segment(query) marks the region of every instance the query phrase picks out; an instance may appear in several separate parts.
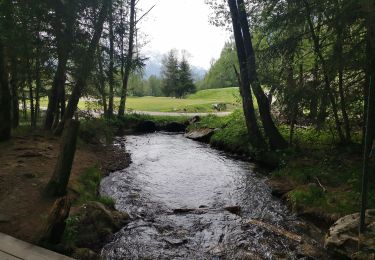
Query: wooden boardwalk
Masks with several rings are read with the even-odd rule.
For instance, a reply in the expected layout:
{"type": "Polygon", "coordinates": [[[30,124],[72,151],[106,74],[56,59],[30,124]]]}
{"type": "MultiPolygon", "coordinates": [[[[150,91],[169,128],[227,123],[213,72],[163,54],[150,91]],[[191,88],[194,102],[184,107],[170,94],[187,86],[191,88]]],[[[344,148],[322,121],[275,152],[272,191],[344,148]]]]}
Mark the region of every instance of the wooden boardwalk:
{"type": "Polygon", "coordinates": [[[28,243],[17,239],[7,235],[0,233],[0,260],[21,260],[19,259],[26,260],[72,260],[72,258],[56,253],[51,251],[28,243]]]}

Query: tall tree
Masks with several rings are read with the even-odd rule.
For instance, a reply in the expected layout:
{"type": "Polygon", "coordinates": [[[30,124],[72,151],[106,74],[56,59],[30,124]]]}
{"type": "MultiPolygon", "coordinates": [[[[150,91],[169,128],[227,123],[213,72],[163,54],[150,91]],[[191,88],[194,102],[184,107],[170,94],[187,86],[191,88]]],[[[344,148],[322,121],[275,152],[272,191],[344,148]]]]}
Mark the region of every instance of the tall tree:
{"type": "Polygon", "coordinates": [[[64,115],[55,132],[57,134],[61,134],[64,128],[64,123],[71,119],[72,119],[74,114],[76,110],[81,96],[83,91],[86,86],[88,78],[94,66],[94,59],[97,48],[103,29],[103,25],[106,19],[108,12],[109,0],[104,0],[98,16],[98,17],[94,26],[94,32],[88,47],[87,48],[84,53],[83,59],[81,60],[81,64],[79,64],[76,75],[77,75],[77,80],[74,86],[64,115]]]}
{"type": "Polygon", "coordinates": [[[257,100],[261,119],[264,129],[266,135],[269,140],[270,145],[271,149],[283,149],[287,147],[287,143],[278,130],[272,118],[270,109],[270,105],[269,101],[267,97],[263,91],[257,74],[257,69],[254,50],[251,38],[250,29],[247,18],[246,9],[243,0],[237,0],[238,8],[239,21],[242,31],[243,43],[245,47],[246,58],[247,60],[247,68],[249,72],[249,77],[250,83],[255,95],[257,100]]]}
{"type": "Polygon", "coordinates": [[[247,56],[245,50],[244,42],[239,19],[239,13],[237,4],[235,0],[228,0],[232,21],[234,36],[237,49],[237,53],[240,66],[240,74],[241,80],[240,91],[242,98],[243,109],[250,142],[254,147],[259,148],[265,148],[265,142],[263,138],[256,119],[254,107],[250,85],[250,76],[249,74],[247,56]]]}
{"type": "Polygon", "coordinates": [[[189,62],[185,56],[184,55],[179,65],[178,76],[178,82],[176,92],[176,97],[180,98],[185,96],[187,94],[196,92],[196,87],[193,81],[192,74],[189,62]]]}
{"type": "Polygon", "coordinates": [[[367,30],[367,35],[369,44],[368,48],[367,57],[368,61],[367,63],[369,67],[367,71],[369,74],[369,85],[366,126],[365,140],[363,160],[364,160],[363,165],[362,190],[362,196],[361,211],[359,231],[361,234],[365,232],[365,215],[367,207],[368,186],[369,176],[369,170],[370,156],[373,146],[375,139],[375,97],[375,18],[373,12],[375,9],[375,3],[368,0],[362,0],[361,3],[365,18],[367,30]]]}
{"type": "Polygon", "coordinates": [[[45,124],[44,126],[46,130],[51,130],[54,122],[58,116],[59,110],[59,104],[61,109],[65,109],[65,86],[67,66],[68,60],[72,49],[74,29],[77,17],[77,3],[74,1],[61,2],[63,1],[53,1],[53,8],[55,16],[53,24],[53,29],[56,39],[58,62],[49,96],[49,100],[46,115],[45,124]]]}
{"type": "Polygon", "coordinates": [[[179,71],[178,62],[177,52],[176,50],[172,50],[168,52],[167,56],[163,58],[162,65],[162,89],[163,93],[167,96],[176,96],[176,89],[178,85],[179,75],[178,76],[179,71]]]}
{"type": "Polygon", "coordinates": [[[114,43],[115,39],[114,30],[114,18],[113,13],[114,5],[113,0],[110,0],[109,21],[109,45],[110,43],[109,52],[109,60],[110,58],[109,64],[108,75],[109,91],[109,95],[108,108],[107,115],[110,119],[111,118],[113,117],[114,107],[114,58],[115,54],[114,43]]]}
{"type": "Polygon", "coordinates": [[[127,53],[124,71],[122,82],[121,96],[120,105],[119,109],[118,114],[119,117],[123,117],[125,114],[126,96],[127,98],[128,83],[133,64],[133,51],[134,47],[135,29],[136,24],[135,15],[136,9],[135,11],[136,0],[130,0],[130,17],[129,42],[128,51],[127,53]]]}

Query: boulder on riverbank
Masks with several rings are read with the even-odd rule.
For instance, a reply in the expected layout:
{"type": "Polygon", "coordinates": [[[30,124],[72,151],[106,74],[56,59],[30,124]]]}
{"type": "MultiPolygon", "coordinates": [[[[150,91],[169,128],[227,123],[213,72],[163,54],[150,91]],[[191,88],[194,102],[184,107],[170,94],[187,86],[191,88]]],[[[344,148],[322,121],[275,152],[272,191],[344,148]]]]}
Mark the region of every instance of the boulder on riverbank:
{"type": "Polygon", "coordinates": [[[375,209],[366,211],[366,223],[367,231],[365,235],[361,239],[361,250],[362,252],[358,252],[358,241],[359,243],[358,230],[360,217],[359,213],[352,214],[341,218],[330,228],[325,240],[325,246],[326,248],[335,252],[340,255],[353,259],[370,259],[368,254],[364,253],[365,252],[375,252],[375,209]],[[368,255],[364,258],[363,257],[364,255],[368,255]]]}
{"type": "Polygon", "coordinates": [[[98,202],[90,202],[80,207],[72,214],[72,218],[76,219],[76,223],[74,224],[76,232],[76,246],[81,248],[100,249],[108,237],[116,232],[130,221],[129,215],[125,213],[121,213],[117,211],[108,209],[102,204],[98,202]]]}
{"type": "Polygon", "coordinates": [[[215,129],[208,128],[204,128],[202,129],[195,129],[185,134],[185,137],[197,141],[204,142],[208,143],[210,140],[215,131],[215,129]]]}

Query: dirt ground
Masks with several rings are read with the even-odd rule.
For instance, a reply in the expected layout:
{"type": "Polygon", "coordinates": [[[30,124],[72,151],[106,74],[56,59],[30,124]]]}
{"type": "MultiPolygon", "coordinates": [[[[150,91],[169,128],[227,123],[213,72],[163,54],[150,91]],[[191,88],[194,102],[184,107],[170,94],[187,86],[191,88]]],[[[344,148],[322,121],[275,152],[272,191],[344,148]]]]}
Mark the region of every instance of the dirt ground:
{"type": "MultiPolygon", "coordinates": [[[[15,136],[8,142],[0,144],[0,231],[7,234],[31,243],[36,243],[43,228],[43,224],[54,201],[53,199],[47,199],[42,196],[42,192],[53,172],[59,151],[59,139],[53,136],[41,134],[30,134],[21,136],[15,136]]],[[[69,185],[69,193],[73,193],[72,188],[78,180],[78,177],[82,174],[89,168],[97,165],[99,160],[98,155],[90,146],[78,142],[78,144],[69,185]]]]}

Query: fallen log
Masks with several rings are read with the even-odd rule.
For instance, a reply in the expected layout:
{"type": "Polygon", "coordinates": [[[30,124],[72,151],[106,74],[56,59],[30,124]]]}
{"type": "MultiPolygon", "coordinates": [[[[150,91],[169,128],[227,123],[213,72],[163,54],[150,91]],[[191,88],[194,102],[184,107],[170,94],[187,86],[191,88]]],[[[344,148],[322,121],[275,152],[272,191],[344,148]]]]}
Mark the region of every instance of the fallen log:
{"type": "Polygon", "coordinates": [[[285,237],[289,239],[297,242],[300,243],[302,242],[302,237],[294,233],[292,233],[286,230],[273,225],[268,223],[263,222],[259,220],[252,219],[247,221],[246,222],[246,223],[260,227],[261,227],[269,231],[285,237]]]}
{"type": "Polygon", "coordinates": [[[227,211],[231,213],[236,215],[240,215],[241,211],[241,207],[239,206],[229,206],[222,208],[218,209],[214,209],[205,207],[195,208],[181,208],[173,209],[173,214],[188,214],[186,213],[201,214],[210,211],[227,211]]]}

